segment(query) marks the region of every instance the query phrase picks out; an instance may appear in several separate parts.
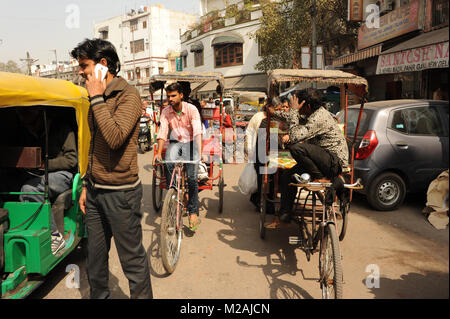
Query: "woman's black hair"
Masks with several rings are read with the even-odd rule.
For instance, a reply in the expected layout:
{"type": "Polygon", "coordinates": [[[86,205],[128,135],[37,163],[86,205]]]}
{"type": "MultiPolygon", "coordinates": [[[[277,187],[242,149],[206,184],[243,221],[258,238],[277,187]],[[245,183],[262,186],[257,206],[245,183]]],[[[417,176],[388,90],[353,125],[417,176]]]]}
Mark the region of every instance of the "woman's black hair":
{"type": "Polygon", "coordinates": [[[72,57],[78,60],[81,59],[92,59],[95,63],[99,63],[102,58],[106,59],[109,72],[115,76],[118,74],[121,68],[120,61],[115,48],[113,44],[108,41],[101,39],[96,38],[92,39],[86,39],[82,42],[77,45],[70,53],[72,57]]]}

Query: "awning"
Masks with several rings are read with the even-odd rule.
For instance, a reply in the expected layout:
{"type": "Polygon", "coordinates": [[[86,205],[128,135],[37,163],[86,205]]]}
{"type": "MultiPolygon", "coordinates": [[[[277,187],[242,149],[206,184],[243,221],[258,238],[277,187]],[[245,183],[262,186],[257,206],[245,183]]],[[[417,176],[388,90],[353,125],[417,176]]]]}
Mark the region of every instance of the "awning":
{"type": "Polygon", "coordinates": [[[190,50],[190,52],[199,52],[203,51],[204,47],[203,48],[203,43],[199,41],[191,45],[190,50]]]}
{"type": "Polygon", "coordinates": [[[221,45],[226,44],[233,44],[235,43],[240,44],[244,43],[243,39],[240,38],[240,37],[232,35],[226,35],[222,36],[218,36],[212,40],[211,46],[221,45]]]}
{"type": "MultiPolygon", "coordinates": [[[[267,74],[254,74],[250,75],[247,75],[243,76],[243,78],[232,87],[229,88],[231,89],[238,90],[257,91],[266,92],[267,90],[267,81],[268,77],[267,74]]],[[[225,86],[226,90],[229,87],[225,86]]]]}
{"type": "Polygon", "coordinates": [[[423,33],[413,38],[401,43],[394,47],[386,51],[382,52],[382,54],[387,54],[401,51],[419,47],[422,47],[442,42],[449,41],[449,27],[448,27],[437,30],[423,33]]]}
{"type": "Polygon", "coordinates": [[[216,91],[216,89],[218,85],[217,81],[211,81],[207,83],[203,87],[198,90],[198,92],[209,92],[216,91]]]}
{"type": "Polygon", "coordinates": [[[449,27],[437,30],[423,33],[413,38],[403,42],[392,48],[384,52],[379,56],[378,61],[376,74],[386,74],[421,71],[427,69],[449,68],[449,27]]]}
{"type": "Polygon", "coordinates": [[[332,63],[333,66],[338,66],[347,64],[362,60],[363,60],[379,55],[381,52],[382,46],[381,44],[376,46],[359,51],[355,53],[350,54],[336,58],[332,63]]]}
{"type": "Polygon", "coordinates": [[[183,50],[180,55],[182,57],[184,57],[188,55],[188,51],[187,50],[183,50]]]}

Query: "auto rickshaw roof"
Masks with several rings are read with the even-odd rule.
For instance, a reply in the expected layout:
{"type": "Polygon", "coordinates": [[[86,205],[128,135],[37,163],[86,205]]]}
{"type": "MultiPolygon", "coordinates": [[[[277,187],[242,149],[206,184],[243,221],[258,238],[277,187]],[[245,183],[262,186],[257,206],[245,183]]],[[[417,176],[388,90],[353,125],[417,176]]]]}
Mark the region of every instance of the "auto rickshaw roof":
{"type": "Polygon", "coordinates": [[[0,108],[13,107],[53,106],[58,107],[71,107],[75,109],[78,126],[78,146],[80,173],[83,176],[86,171],[87,165],[90,137],[90,133],[87,121],[87,116],[90,104],[87,91],[83,88],[65,80],[51,79],[28,76],[20,74],[4,72],[0,72],[0,108]]]}
{"type": "Polygon", "coordinates": [[[21,74],[4,72],[0,72],[0,107],[17,106],[49,105],[78,107],[84,104],[89,105],[88,95],[85,89],[70,82],[63,80],[52,79],[28,76],[21,74]]]}
{"type": "Polygon", "coordinates": [[[197,82],[201,82],[218,81],[221,87],[224,88],[224,78],[222,74],[218,72],[187,72],[180,71],[176,72],[169,72],[157,75],[151,76],[150,82],[165,81],[176,81],[197,82]]]}
{"type": "Polygon", "coordinates": [[[268,72],[268,86],[269,88],[277,83],[290,81],[295,82],[295,81],[315,83],[325,83],[337,85],[351,84],[364,87],[366,93],[368,90],[368,83],[366,79],[356,75],[338,70],[326,70],[304,69],[276,69],[268,72]]]}

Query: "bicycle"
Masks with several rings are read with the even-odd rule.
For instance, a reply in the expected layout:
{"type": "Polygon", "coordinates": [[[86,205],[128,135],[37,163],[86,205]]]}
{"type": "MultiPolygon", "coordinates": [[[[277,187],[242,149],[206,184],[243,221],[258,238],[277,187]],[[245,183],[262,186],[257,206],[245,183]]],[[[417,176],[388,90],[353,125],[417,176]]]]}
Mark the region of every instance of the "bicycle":
{"type": "Polygon", "coordinates": [[[187,214],[184,201],[187,194],[186,179],[186,164],[190,163],[197,164],[201,161],[197,160],[198,161],[177,161],[177,162],[161,161],[157,162],[162,164],[171,163],[176,163],[173,171],[171,180],[169,185],[169,189],[166,194],[162,208],[160,238],[160,248],[163,265],[166,270],[170,273],[173,273],[177,265],[181,250],[181,242],[183,235],[183,224],[182,217],[187,214]]]}
{"type": "MultiPolygon", "coordinates": [[[[307,260],[310,261],[311,255],[319,250],[319,281],[322,292],[322,298],[327,299],[331,298],[340,299],[343,297],[343,273],[341,261],[338,232],[338,220],[341,211],[336,208],[336,200],[331,205],[325,201],[325,194],[330,190],[331,182],[322,183],[308,182],[301,183],[290,183],[290,185],[300,188],[296,200],[294,208],[294,212],[300,212],[295,216],[294,221],[298,224],[300,237],[296,236],[289,237],[289,244],[300,244],[302,249],[306,254],[307,260]],[[300,204],[303,189],[307,192],[300,210],[295,209],[302,204],[300,204]],[[322,208],[322,212],[317,215],[317,210],[318,206],[322,208]],[[317,204],[318,199],[321,204],[317,204]]],[[[354,190],[363,188],[359,179],[354,184],[344,184],[345,188],[354,190]]]]}

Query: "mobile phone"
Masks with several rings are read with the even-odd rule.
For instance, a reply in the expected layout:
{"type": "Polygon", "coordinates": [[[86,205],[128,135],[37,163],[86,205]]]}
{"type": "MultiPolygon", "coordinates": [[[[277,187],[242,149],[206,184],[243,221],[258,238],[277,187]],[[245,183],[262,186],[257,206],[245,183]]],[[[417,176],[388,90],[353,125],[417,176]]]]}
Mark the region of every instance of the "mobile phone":
{"type": "Polygon", "coordinates": [[[103,81],[106,77],[108,69],[108,68],[99,63],[97,64],[96,65],[94,71],[94,77],[97,78],[99,70],[100,72],[101,70],[101,80],[103,81]]]}

